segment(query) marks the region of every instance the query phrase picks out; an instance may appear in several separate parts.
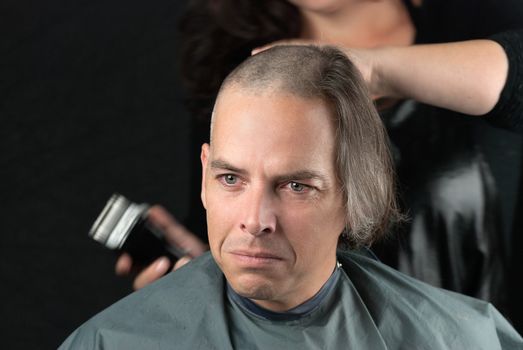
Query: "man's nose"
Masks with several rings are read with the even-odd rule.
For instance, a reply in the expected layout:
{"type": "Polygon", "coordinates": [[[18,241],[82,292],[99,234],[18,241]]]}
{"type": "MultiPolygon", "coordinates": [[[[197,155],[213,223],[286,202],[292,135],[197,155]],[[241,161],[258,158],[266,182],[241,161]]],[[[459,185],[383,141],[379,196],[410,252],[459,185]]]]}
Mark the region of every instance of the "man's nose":
{"type": "Polygon", "coordinates": [[[276,230],[276,218],[273,201],[267,190],[263,188],[252,188],[247,195],[245,203],[242,209],[243,213],[240,225],[241,229],[245,232],[255,236],[272,233],[276,230]]]}

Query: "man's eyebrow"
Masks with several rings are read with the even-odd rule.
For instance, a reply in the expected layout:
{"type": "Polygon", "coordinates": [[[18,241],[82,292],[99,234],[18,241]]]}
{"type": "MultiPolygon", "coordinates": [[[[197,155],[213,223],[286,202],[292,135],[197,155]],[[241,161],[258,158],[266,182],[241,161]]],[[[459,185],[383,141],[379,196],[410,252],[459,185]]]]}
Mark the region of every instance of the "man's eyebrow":
{"type": "MultiPolygon", "coordinates": [[[[300,170],[276,176],[275,176],[274,180],[277,182],[298,181],[305,180],[318,180],[324,184],[322,185],[329,185],[328,177],[321,173],[316,171],[310,170],[300,170]]],[[[247,173],[247,171],[232,165],[226,161],[220,159],[212,160],[210,165],[212,169],[218,169],[225,170],[242,175],[247,173]]]]}
{"type": "Polygon", "coordinates": [[[277,182],[295,181],[306,180],[317,180],[321,181],[324,185],[328,185],[329,181],[327,177],[322,173],[310,170],[302,170],[296,171],[291,173],[280,175],[276,177],[277,182]]]}
{"type": "Polygon", "coordinates": [[[218,169],[227,170],[236,173],[240,174],[244,174],[247,172],[246,171],[237,167],[236,167],[225,161],[220,159],[216,159],[216,160],[211,161],[210,167],[213,169],[218,169]]]}

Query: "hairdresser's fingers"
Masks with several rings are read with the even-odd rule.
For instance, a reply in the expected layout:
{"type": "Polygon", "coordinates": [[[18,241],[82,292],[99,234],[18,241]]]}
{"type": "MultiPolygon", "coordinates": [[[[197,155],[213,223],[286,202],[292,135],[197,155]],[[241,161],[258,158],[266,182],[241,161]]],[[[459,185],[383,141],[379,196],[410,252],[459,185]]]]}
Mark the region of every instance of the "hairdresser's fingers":
{"type": "Polygon", "coordinates": [[[192,260],[192,258],[187,256],[183,256],[185,257],[180,258],[175,264],[173,268],[173,271],[176,270],[186,264],[192,260]]]}
{"type": "Polygon", "coordinates": [[[160,257],[151,264],[137,275],[133,283],[133,289],[137,290],[153,282],[163,276],[168,270],[170,266],[170,260],[165,257],[160,257]]]}
{"type": "Polygon", "coordinates": [[[373,98],[382,97],[381,95],[377,93],[378,89],[377,88],[378,81],[375,68],[378,57],[378,50],[370,49],[358,49],[342,47],[338,47],[351,61],[356,67],[359,71],[361,75],[366,83],[373,98]]]}
{"type": "Polygon", "coordinates": [[[148,216],[149,222],[166,235],[167,240],[172,244],[188,254],[191,257],[196,257],[204,253],[208,248],[199,238],[188,230],[175,219],[166,209],[159,205],[155,205],[149,209],[148,216]]]}
{"type": "Polygon", "coordinates": [[[115,271],[116,275],[122,276],[127,275],[131,272],[132,264],[132,260],[129,254],[125,253],[124,253],[122,254],[121,254],[117,261],[115,265],[115,271]]]}
{"type": "Polygon", "coordinates": [[[259,47],[256,48],[251,51],[251,55],[254,55],[275,46],[288,45],[319,45],[320,43],[311,40],[297,39],[284,39],[286,40],[281,40],[273,42],[270,43],[263,46],[259,47]]]}

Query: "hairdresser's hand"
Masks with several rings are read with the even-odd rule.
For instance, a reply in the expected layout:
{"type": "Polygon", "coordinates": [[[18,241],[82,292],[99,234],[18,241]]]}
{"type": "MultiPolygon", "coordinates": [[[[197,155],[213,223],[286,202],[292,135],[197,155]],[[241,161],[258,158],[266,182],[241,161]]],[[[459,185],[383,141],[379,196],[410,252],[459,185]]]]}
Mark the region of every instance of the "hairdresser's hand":
{"type": "Polygon", "coordinates": [[[373,98],[378,98],[384,96],[383,90],[379,84],[375,72],[376,63],[379,57],[374,49],[356,49],[343,47],[327,41],[317,41],[302,39],[287,39],[273,42],[263,46],[256,48],[251,51],[251,55],[254,55],[275,46],[284,45],[306,45],[325,46],[327,45],[335,47],[345,54],[350,59],[360,72],[368,86],[371,94],[373,98]]]}
{"type": "MultiPolygon", "coordinates": [[[[198,239],[198,238],[179,223],[161,206],[155,205],[149,209],[148,216],[149,222],[166,235],[166,239],[172,244],[187,252],[187,255],[179,259],[172,269],[175,270],[188,262],[192,259],[204,253],[209,248],[198,239]]],[[[160,257],[137,274],[132,285],[134,289],[139,289],[163,276],[168,270],[170,266],[170,260],[166,257],[160,257]]],[[[118,258],[115,268],[116,275],[127,275],[131,272],[133,265],[131,257],[125,253],[118,258]]]]}

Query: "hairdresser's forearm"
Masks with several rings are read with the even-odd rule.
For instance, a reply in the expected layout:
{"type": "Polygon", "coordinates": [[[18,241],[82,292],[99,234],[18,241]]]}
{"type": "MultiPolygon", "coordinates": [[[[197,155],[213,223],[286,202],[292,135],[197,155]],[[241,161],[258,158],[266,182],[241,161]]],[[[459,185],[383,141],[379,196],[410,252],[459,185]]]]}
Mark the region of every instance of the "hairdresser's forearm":
{"type": "Polygon", "coordinates": [[[382,48],[373,50],[373,70],[371,84],[372,95],[411,98],[421,102],[471,115],[481,115],[490,111],[496,104],[506,81],[508,69],[508,61],[503,48],[493,41],[487,40],[475,40],[445,44],[417,45],[406,47],[382,48]]]}

